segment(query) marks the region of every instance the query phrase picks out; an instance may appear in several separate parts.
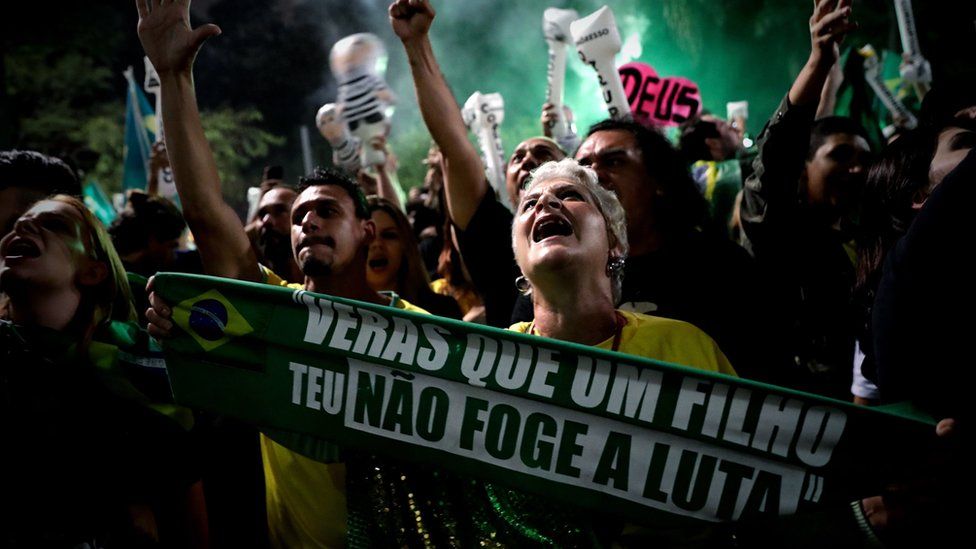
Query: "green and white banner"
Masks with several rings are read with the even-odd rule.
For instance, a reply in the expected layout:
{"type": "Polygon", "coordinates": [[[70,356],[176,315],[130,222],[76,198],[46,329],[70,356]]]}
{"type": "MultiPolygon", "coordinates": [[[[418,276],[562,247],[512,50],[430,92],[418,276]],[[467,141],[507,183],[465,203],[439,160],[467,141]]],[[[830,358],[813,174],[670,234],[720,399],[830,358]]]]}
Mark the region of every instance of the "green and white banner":
{"type": "Polygon", "coordinates": [[[598,349],[359,302],[278,287],[193,275],[159,274],[154,289],[174,307],[174,320],[185,332],[166,342],[165,352],[176,402],[241,418],[278,433],[305,435],[304,451],[332,446],[318,440],[444,468],[583,506],[646,520],[654,510],[705,521],[733,521],[757,515],[781,515],[879,493],[884,482],[897,478],[917,462],[934,433],[933,421],[904,414],[860,407],[791,390],[598,349]]]}

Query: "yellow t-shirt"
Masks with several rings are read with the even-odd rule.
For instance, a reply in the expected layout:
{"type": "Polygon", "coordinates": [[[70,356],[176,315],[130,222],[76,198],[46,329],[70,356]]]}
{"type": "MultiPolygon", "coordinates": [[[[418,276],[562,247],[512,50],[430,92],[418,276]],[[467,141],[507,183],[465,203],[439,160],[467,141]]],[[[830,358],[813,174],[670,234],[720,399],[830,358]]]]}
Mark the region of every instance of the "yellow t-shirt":
{"type": "Polygon", "coordinates": [[[465,315],[474,307],[482,305],[480,296],[475,292],[471,290],[455,291],[448,283],[446,279],[441,278],[430,282],[430,288],[436,293],[454,298],[457,302],[462,312],[465,315]]]}
{"type": "MultiPolygon", "coordinates": [[[[337,548],[346,546],[346,525],[347,517],[345,484],[346,468],[344,463],[323,463],[307,458],[284,447],[262,434],[260,440],[265,481],[269,537],[273,547],[290,548],[337,548]]],[[[289,283],[268,269],[263,268],[266,284],[284,286],[294,289],[303,289],[303,284],[289,283]]],[[[390,305],[397,308],[423,313],[427,312],[401,299],[393,293],[390,305]]]]}
{"type": "MultiPolygon", "coordinates": [[[[617,311],[625,318],[626,323],[621,331],[621,338],[618,351],[624,353],[714,372],[732,375],[737,374],[716,343],[705,333],[691,324],[682,321],[624,311],[617,311]]],[[[528,334],[531,323],[523,322],[513,325],[508,329],[528,334]]],[[[613,338],[612,337],[595,346],[608,350],[612,350],[613,338]]]]}

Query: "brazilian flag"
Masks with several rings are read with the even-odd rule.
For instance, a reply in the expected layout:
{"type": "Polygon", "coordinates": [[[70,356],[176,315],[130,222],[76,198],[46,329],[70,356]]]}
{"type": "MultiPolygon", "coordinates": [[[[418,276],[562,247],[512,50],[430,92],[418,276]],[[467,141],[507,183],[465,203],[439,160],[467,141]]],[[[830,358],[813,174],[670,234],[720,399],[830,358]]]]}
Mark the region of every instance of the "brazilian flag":
{"type": "MultiPolygon", "coordinates": [[[[886,141],[881,130],[892,122],[891,115],[866,82],[864,74],[864,59],[854,48],[849,48],[841,56],[839,62],[845,77],[838,92],[834,115],[850,117],[860,123],[867,131],[873,150],[880,150],[886,141]]],[[[878,53],[880,58],[882,75],[885,84],[893,93],[910,111],[917,113],[920,105],[920,100],[916,97],[914,89],[902,80],[899,73],[900,54],[889,50],[883,50],[878,53]]]]}
{"type": "Polygon", "coordinates": [[[128,87],[126,105],[126,114],[124,152],[123,192],[132,189],[145,190],[147,185],[149,172],[149,162],[152,145],[155,141],[156,129],[156,119],[154,111],[145,94],[135,81],[133,71],[130,66],[125,72],[128,87]]]}
{"type": "Polygon", "coordinates": [[[202,294],[179,303],[173,310],[173,320],[179,326],[184,328],[204,350],[209,352],[223,345],[235,337],[250,333],[254,330],[232,303],[216,290],[211,290],[202,294]]]}

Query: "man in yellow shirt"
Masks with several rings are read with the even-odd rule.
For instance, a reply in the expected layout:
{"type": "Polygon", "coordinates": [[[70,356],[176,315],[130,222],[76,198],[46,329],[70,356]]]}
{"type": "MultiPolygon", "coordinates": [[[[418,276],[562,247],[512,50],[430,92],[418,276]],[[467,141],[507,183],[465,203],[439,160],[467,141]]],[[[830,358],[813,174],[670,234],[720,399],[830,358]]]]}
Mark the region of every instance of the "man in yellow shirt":
{"type": "MultiPolygon", "coordinates": [[[[368,247],[376,232],[362,190],[348,177],[334,170],[319,170],[302,179],[291,212],[291,242],[297,262],[305,276],[304,284],[289,284],[259,264],[241,223],[233,209],[224,201],[214,158],[201,125],[192,79],[192,62],[203,41],[221,31],[211,24],[192,31],[189,25],[189,2],[148,3],[136,2],[140,19],[138,29],[142,45],[160,76],[163,100],[162,109],[171,164],[186,220],[195,237],[205,271],[209,275],[297,287],[310,291],[406,309],[420,310],[401,300],[375,292],[367,285],[366,270],[368,247]]],[[[269,530],[272,545],[283,547],[336,547],[345,545],[346,523],[345,468],[342,462],[322,463],[298,454],[262,435],[261,445],[266,481],[269,530]]],[[[162,336],[173,326],[167,317],[170,308],[152,296],[153,308],[148,313],[153,335],[162,336]]]]}

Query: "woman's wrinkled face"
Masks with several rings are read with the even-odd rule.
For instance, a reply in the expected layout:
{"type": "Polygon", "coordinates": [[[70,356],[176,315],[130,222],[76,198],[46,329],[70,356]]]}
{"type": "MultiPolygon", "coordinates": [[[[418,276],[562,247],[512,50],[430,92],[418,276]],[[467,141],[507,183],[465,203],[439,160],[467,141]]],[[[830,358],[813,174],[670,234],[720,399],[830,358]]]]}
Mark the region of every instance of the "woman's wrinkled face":
{"type": "Polygon", "coordinates": [[[376,291],[392,290],[399,291],[397,287],[397,275],[403,260],[403,239],[393,217],[385,211],[377,210],[372,213],[372,219],[376,226],[376,237],[369,246],[367,270],[367,279],[371,288],[376,291]]]}
{"type": "Polygon", "coordinates": [[[596,203],[595,199],[586,188],[572,181],[561,179],[554,179],[534,184],[522,194],[516,215],[513,230],[516,260],[524,275],[531,281],[540,274],[557,272],[567,269],[594,269],[601,273],[605,272],[610,248],[606,222],[596,203]]]}
{"type": "Polygon", "coordinates": [[[33,290],[54,290],[67,288],[76,283],[76,276],[79,268],[92,254],[91,234],[83,230],[84,222],[75,208],[65,203],[51,200],[43,200],[34,205],[15,222],[13,230],[0,241],[0,287],[7,291],[24,284],[33,290]]]}

